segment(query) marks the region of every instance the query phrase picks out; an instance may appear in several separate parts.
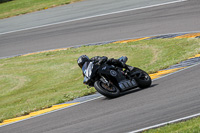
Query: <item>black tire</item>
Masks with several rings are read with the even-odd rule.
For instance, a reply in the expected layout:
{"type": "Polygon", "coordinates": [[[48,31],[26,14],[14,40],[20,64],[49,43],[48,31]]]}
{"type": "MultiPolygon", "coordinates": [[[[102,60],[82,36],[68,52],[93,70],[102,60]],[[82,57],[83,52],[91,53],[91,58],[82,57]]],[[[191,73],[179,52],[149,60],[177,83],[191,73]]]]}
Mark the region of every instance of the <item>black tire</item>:
{"type": "Polygon", "coordinates": [[[108,87],[106,84],[101,81],[96,81],[94,84],[95,89],[101,94],[108,98],[115,98],[119,96],[120,95],[120,91],[117,87],[113,86],[111,87],[113,88],[108,87]]]}
{"type": "Polygon", "coordinates": [[[146,88],[150,87],[152,83],[151,77],[148,75],[150,74],[148,74],[144,71],[138,68],[133,68],[135,69],[131,72],[134,73],[134,78],[136,81],[139,87],[143,89],[146,88]]]}

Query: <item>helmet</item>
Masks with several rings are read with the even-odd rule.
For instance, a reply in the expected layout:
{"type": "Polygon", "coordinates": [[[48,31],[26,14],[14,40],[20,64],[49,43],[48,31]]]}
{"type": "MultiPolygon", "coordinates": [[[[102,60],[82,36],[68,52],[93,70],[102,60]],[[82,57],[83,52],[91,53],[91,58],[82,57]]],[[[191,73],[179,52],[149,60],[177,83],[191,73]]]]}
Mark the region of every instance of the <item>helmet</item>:
{"type": "Polygon", "coordinates": [[[82,67],[84,64],[84,63],[89,61],[89,57],[85,55],[83,55],[79,57],[77,61],[78,64],[81,69],[82,67]]]}

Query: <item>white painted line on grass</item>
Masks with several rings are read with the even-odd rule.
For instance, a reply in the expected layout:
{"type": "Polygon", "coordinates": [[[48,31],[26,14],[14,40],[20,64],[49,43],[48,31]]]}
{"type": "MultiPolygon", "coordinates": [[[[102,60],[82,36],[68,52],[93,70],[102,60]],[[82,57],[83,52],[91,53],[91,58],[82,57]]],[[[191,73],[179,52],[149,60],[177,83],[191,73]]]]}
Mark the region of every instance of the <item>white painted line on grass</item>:
{"type": "Polygon", "coordinates": [[[125,10],[118,11],[104,14],[97,15],[85,17],[71,20],[64,21],[55,23],[48,24],[44,25],[38,26],[27,28],[22,29],[18,30],[11,31],[7,32],[0,33],[0,35],[2,35],[16,32],[28,30],[39,28],[50,26],[55,25],[66,23],[71,22],[83,20],[92,18],[104,16],[109,15],[121,13],[126,12],[138,10],[143,9],[155,7],[166,5],[171,4],[182,2],[187,1],[189,0],[178,0],[176,1],[169,2],[158,4],[147,6],[136,8],[125,10]]]}

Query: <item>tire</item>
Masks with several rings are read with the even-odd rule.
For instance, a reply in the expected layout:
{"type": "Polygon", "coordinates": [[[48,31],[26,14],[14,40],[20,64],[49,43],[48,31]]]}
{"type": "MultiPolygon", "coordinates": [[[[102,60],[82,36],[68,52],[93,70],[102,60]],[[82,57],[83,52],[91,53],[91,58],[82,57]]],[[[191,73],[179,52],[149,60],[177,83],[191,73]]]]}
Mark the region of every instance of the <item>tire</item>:
{"type": "Polygon", "coordinates": [[[106,84],[101,81],[96,81],[94,84],[95,89],[101,94],[108,98],[115,98],[119,96],[120,95],[120,91],[119,88],[118,88],[114,86],[112,86],[112,88],[107,86],[106,84]]]}
{"type": "Polygon", "coordinates": [[[139,87],[142,89],[150,87],[152,83],[151,77],[148,75],[150,74],[148,74],[144,71],[138,68],[133,68],[135,69],[131,72],[134,73],[134,78],[136,81],[139,87]]]}

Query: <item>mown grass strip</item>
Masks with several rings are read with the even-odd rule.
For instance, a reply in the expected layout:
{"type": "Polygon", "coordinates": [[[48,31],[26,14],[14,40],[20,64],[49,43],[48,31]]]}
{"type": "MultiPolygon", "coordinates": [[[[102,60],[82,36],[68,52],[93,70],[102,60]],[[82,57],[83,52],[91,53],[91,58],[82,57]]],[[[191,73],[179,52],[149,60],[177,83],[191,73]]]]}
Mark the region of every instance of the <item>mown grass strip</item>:
{"type": "Polygon", "coordinates": [[[2,0],[4,1],[0,2],[0,19],[6,18],[19,15],[28,13],[40,10],[42,10],[50,8],[57,6],[58,6],[71,3],[74,2],[79,1],[81,0],[2,0]]]}
{"type": "Polygon", "coordinates": [[[184,121],[177,123],[167,125],[163,127],[158,128],[149,130],[147,131],[142,132],[145,133],[199,133],[200,131],[200,117],[196,117],[198,118],[189,119],[191,120],[184,121]]]}
{"type": "Polygon", "coordinates": [[[90,57],[97,56],[107,56],[110,58],[118,58],[121,56],[127,56],[129,59],[127,64],[143,69],[149,73],[152,73],[170,66],[186,59],[200,53],[200,39],[158,39],[154,40],[145,40],[127,43],[110,44],[95,46],[85,46],[78,48],[73,48],[61,51],[54,51],[32,55],[4,59],[0,59],[0,119],[1,121],[23,115],[27,115],[31,112],[47,108],[59,103],[61,103],[72,100],[76,98],[95,93],[95,88],[87,89],[85,85],[81,84],[83,79],[81,70],[76,63],[77,58],[81,55],[86,54],[90,57]]]}

